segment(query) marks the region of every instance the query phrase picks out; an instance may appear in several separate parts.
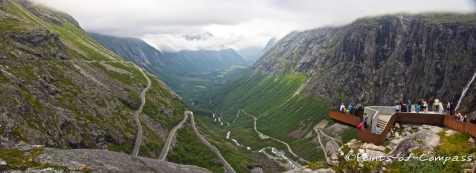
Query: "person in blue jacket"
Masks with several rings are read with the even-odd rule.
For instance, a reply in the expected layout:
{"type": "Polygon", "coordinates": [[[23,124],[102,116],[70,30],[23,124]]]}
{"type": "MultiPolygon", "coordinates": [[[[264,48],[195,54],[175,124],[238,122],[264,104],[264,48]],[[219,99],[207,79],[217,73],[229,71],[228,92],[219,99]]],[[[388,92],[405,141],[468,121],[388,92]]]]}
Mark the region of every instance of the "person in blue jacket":
{"type": "Polygon", "coordinates": [[[380,134],[380,128],[378,124],[377,127],[375,129],[375,134],[380,134]]]}
{"type": "Polygon", "coordinates": [[[350,104],[349,103],[348,110],[350,114],[352,110],[352,105],[350,104]]]}

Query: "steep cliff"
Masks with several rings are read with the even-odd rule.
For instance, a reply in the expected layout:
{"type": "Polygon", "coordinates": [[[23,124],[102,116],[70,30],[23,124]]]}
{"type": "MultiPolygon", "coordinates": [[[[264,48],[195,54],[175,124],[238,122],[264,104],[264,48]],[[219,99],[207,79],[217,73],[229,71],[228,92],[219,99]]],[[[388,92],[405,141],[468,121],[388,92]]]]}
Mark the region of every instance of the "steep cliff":
{"type": "Polygon", "coordinates": [[[476,18],[474,14],[434,14],[412,15],[401,14],[359,19],[351,24],[341,27],[330,27],[289,34],[278,43],[259,60],[252,69],[252,73],[263,73],[276,76],[280,75],[287,71],[296,74],[302,73],[312,78],[304,89],[305,94],[313,98],[328,98],[333,105],[343,102],[348,103],[364,103],[382,105],[391,105],[397,100],[435,97],[444,100],[454,100],[458,99],[462,89],[473,73],[476,66],[476,18]]]}
{"type": "MultiPolygon", "coordinates": [[[[137,133],[137,126],[133,114],[141,104],[139,94],[147,84],[145,76],[141,73],[141,69],[106,49],[86,35],[75,20],[69,15],[40,6],[34,5],[27,1],[19,0],[1,0],[0,5],[0,136],[19,142],[23,141],[32,144],[39,144],[51,147],[67,149],[71,148],[106,149],[131,153],[137,133]]],[[[184,105],[176,94],[154,76],[146,74],[152,81],[152,85],[146,94],[146,103],[142,112],[144,133],[142,145],[139,155],[153,157],[159,154],[158,148],[163,145],[167,133],[178,122],[182,119],[184,105]]],[[[8,147],[1,143],[0,148],[8,147]]]]}

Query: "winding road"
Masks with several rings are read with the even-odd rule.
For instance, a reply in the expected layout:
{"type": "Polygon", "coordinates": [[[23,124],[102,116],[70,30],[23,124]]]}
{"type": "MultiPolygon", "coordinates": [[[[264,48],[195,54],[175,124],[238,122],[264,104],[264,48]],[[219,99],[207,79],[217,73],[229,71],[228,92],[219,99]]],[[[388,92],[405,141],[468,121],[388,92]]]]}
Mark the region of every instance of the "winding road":
{"type": "Polygon", "coordinates": [[[235,171],[233,169],[226,161],[221,155],[217,148],[212,145],[205,140],[202,135],[199,134],[198,130],[197,130],[195,125],[194,120],[193,112],[187,111],[183,112],[186,114],[190,114],[191,116],[191,121],[193,129],[196,135],[198,136],[202,143],[203,143],[209,147],[216,155],[219,159],[220,161],[224,166],[225,171],[228,173],[235,173],[235,171]]]}
{"type": "Polygon", "coordinates": [[[174,136],[177,129],[181,127],[183,123],[187,120],[188,116],[188,114],[184,112],[184,119],[170,131],[168,136],[164,147],[159,157],[158,156],[158,160],[160,160],[164,161],[168,152],[170,148],[170,144],[174,136]]]}
{"type": "Polygon", "coordinates": [[[139,70],[143,74],[147,81],[147,87],[142,90],[140,94],[140,96],[142,103],[139,109],[135,112],[134,117],[135,120],[138,128],[137,133],[136,139],[134,147],[132,154],[133,156],[137,156],[141,144],[142,136],[142,127],[139,118],[139,116],[143,109],[143,107],[145,104],[145,94],[150,87],[151,85],[151,81],[143,71],[143,70],[136,66],[139,70]]]}
{"type": "Polygon", "coordinates": [[[247,113],[242,109],[241,110],[242,112],[249,116],[253,117],[254,119],[254,129],[259,135],[262,139],[269,138],[279,142],[282,143],[287,146],[289,152],[294,156],[300,160],[305,162],[310,163],[310,162],[306,160],[301,158],[292,151],[289,145],[285,142],[275,138],[271,137],[267,135],[265,135],[257,130],[256,124],[257,118],[254,116],[247,113]]]}
{"type": "Polygon", "coordinates": [[[318,139],[318,143],[319,142],[324,153],[325,158],[327,161],[328,155],[327,157],[327,152],[324,146],[321,141],[320,134],[322,134],[327,137],[331,139],[332,140],[339,142],[339,140],[335,138],[331,137],[327,135],[320,129],[314,129],[318,136],[317,135],[318,139]]]}

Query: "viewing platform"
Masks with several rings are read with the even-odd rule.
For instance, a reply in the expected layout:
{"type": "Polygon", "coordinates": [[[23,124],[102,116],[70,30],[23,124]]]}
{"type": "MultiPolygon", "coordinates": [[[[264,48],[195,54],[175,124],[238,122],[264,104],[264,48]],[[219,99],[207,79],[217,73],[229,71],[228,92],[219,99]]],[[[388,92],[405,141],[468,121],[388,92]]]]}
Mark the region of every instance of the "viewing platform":
{"type": "MultiPolygon", "coordinates": [[[[385,106],[372,106],[364,108],[364,112],[368,115],[367,123],[370,129],[366,131],[358,131],[358,139],[365,142],[380,145],[385,139],[391,128],[395,122],[416,123],[423,124],[441,126],[445,126],[461,133],[468,134],[473,137],[476,137],[476,124],[455,120],[453,115],[442,114],[441,110],[438,112],[429,111],[428,113],[416,113],[415,111],[409,112],[395,112],[395,107],[385,106]],[[375,134],[375,128],[378,124],[380,128],[380,134],[375,134]]],[[[329,116],[337,123],[349,126],[355,128],[362,120],[361,116],[356,116],[352,113],[349,115],[339,111],[329,110],[329,116]]]]}

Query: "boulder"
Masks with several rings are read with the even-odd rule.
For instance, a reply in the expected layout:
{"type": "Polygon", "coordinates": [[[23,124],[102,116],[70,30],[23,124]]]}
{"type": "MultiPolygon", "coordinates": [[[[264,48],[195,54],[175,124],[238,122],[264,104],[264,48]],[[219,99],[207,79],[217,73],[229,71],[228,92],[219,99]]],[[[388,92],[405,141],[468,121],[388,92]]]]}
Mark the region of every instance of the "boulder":
{"type": "Polygon", "coordinates": [[[397,122],[395,122],[395,126],[396,128],[400,128],[400,124],[397,122]]]}
{"type": "Polygon", "coordinates": [[[422,129],[426,129],[432,131],[434,133],[438,133],[442,131],[443,129],[443,128],[436,126],[426,125],[422,125],[417,129],[421,130],[422,129]]]}
{"type": "Polygon", "coordinates": [[[389,154],[390,156],[397,157],[406,157],[410,154],[409,149],[414,147],[418,147],[419,146],[417,142],[410,138],[402,138],[398,144],[395,147],[389,154]]]}
{"type": "Polygon", "coordinates": [[[409,124],[402,124],[403,128],[409,128],[410,127],[411,128],[409,124]]]}
{"type": "Polygon", "coordinates": [[[475,143],[474,139],[471,137],[469,137],[468,143],[472,145],[476,144],[475,143]]]}
{"type": "Polygon", "coordinates": [[[7,165],[6,161],[5,161],[0,158],[0,168],[2,166],[6,166],[7,165]]]}
{"type": "Polygon", "coordinates": [[[328,162],[326,163],[332,166],[335,166],[339,165],[339,159],[336,153],[332,153],[331,157],[326,160],[328,162]]]}
{"type": "Polygon", "coordinates": [[[418,141],[422,141],[424,145],[432,147],[436,147],[439,144],[440,140],[440,136],[436,134],[432,131],[424,129],[422,129],[420,130],[414,134],[414,135],[418,141]]]}
{"type": "Polygon", "coordinates": [[[361,146],[362,142],[359,140],[353,139],[347,143],[348,146],[353,149],[355,148],[359,148],[361,146]]]}
{"type": "Polygon", "coordinates": [[[458,133],[458,132],[451,129],[449,130],[447,130],[445,134],[446,137],[450,136],[454,134],[458,133]]]}
{"type": "Polygon", "coordinates": [[[382,152],[374,150],[366,150],[367,157],[374,158],[380,157],[382,156],[386,156],[386,154],[382,152]]]}
{"type": "Polygon", "coordinates": [[[371,143],[367,144],[364,144],[363,148],[368,150],[383,151],[381,152],[385,151],[385,147],[383,146],[377,146],[371,143]]]}
{"type": "Polygon", "coordinates": [[[315,170],[311,173],[335,173],[335,171],[330,168],[326,169],[322,168],[321,169],[315,170]]]}
{"type": "Polygon", "coordinates": [[[412,125],[412,127],[411,125],[412,129],[418,129],[420,127],[416,125],[412,125]]]}
{"type": "Polygon", "coordinates": [[[413,135],[409,132],[407,131],[403,132],[405,133],[405,137],[406,135],[407,137],[413,135]]]}

